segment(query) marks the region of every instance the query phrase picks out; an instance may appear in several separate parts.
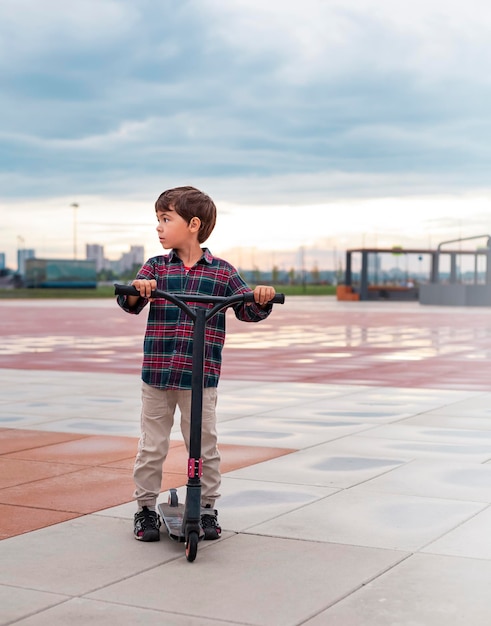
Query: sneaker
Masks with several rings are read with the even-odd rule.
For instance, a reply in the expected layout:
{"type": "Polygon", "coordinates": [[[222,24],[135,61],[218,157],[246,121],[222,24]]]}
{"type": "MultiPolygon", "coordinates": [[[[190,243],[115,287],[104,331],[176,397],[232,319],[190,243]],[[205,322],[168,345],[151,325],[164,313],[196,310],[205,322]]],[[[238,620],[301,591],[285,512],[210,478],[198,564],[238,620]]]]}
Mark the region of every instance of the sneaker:
{"type": "Polygon", "coordinates": [[[143,506],[141,511],[137,512],[134,516],[134,535],[137,540],[148,542],[156,541],[160,540],[160,530],[161,523],[158,514],[154,511],[145,506],[143,506]]]}
{"type": "Polygon", "coordinates": [[[209,504],[202,509],[201,514],[201,525],[204,532],[204,540],[214,540],[219,538],[221,533],[221,528],[218,523],[217,516],[217,510],[213,509],[209,504]]]}

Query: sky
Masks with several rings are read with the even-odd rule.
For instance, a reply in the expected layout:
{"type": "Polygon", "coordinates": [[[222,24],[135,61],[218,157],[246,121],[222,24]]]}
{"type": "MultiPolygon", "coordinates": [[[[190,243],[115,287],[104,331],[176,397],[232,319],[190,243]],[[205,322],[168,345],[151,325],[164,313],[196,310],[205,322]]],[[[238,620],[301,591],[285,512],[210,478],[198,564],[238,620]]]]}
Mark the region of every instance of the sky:
{"type": "Polygon", "coordinates": [[[161,253],[155,231],[154,201],[164,189],[191,183],[214,198],[219,214],[217,226],[207,244],[214,253],[242,266],[299,258],[299,251],[322,266],[334,259],[333,251],[362,246],[435,246],[441,241],[491,232],[491,12],[485,0],[301,0],[83,0],[1,0],[0,13],[0,252],[6,252],[8,265],[15,269],[17,248],[35,248],[38,257],[84,258],[86,243],[101,243],[109,258],[116,258],[131,245],[144,245],[147,257],[161,253]]]}

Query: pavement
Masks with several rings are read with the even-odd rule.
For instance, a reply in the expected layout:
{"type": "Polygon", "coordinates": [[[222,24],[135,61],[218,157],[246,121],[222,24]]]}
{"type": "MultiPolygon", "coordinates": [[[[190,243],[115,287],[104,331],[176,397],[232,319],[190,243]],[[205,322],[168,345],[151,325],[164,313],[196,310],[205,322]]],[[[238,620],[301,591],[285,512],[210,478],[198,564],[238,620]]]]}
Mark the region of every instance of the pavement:
{"type": "MultiPolygon", "coordinates": [[[[491,622],[491,374],[491,326],[488,308],[423,307],[416,303],[339,302],[329,297],[291,297],[266,321],[256,325],[238,323],[230,314],[218,408],[223,480],[218,509],[223,532],[221,540],[200,543],[196,562],[187,562],[183,546],[163,534],[159,543],[144,544],[133,540],[132,465],[138,439],[140,394],[139,368],[145,316],[126,316],[112,301],[0,301],[0,624],[67,626],[121,624],[307,626],[488,626],[491,622]]],[[[177,487],[182,501],[185,496],[185,449],[176,423],[164,474],[162,500],[168,487],[177,487]]]]}

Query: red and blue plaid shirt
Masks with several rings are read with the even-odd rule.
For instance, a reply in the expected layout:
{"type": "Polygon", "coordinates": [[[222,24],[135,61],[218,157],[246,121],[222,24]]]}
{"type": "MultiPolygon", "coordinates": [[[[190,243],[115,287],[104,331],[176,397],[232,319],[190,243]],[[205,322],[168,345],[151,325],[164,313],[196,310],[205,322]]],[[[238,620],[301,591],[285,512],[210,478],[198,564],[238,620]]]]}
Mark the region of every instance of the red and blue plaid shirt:
{"type": "MultiPolygon", "coordinates": [[[[191,389],[192,362],[193,323],[180,308],[162,298],[151,302],[144,341],[142,380],[152,386],[164,389],[191,389]]],[[[151,258],[143,265],[137,275],[137,279],[156,279],[157,289],[173,293],[183,293],[226,297],[251,291],[234,267],[224,260],[215,257],[204,247],[202,257],[192,268],[186,269],[182,261],[175,252],[151,258]]],[[[221,311],[207,322],[205,333],[204,387],[216,387],[219,380],[223,347],[225,339],[225,311],[221,311]]],[[[264,309],[253,303],[249,305],[239,304],[234,307],[236,318],[246,322],[256,322],[266,318],[272,310],[271,304],[264,309]]],[[[117,296],[118,303],[127,313],[139,314],[149,300],[141,297],[134,308],[128,308],[127,296],[117,296]]],[[[210,306],[206,305],[191,304],[191,306],[210,306]]]]}

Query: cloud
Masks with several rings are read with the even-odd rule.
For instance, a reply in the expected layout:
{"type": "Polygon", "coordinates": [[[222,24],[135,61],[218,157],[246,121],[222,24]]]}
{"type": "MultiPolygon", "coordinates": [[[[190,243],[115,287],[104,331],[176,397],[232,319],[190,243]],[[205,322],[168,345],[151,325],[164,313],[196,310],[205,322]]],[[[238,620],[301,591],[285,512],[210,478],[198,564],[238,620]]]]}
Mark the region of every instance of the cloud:
{"type": "Polygon", "coordinates": [[[0,4],[0,168],[1,220],[19,198],[30,201],[93,197],[151,202],[164,187],[191,183],[208,191],[221,204],[248,207],[308,206],[373,199],[472,194],[490,195],[491,127],[488,104],[491,98],[491,49],[489,42],[491,13],[483,0],[415,0],[409,3],[398,0],[268,0],[161,0],[90,0],[77,4],[54,0],[3,0],[0,4]]]}

